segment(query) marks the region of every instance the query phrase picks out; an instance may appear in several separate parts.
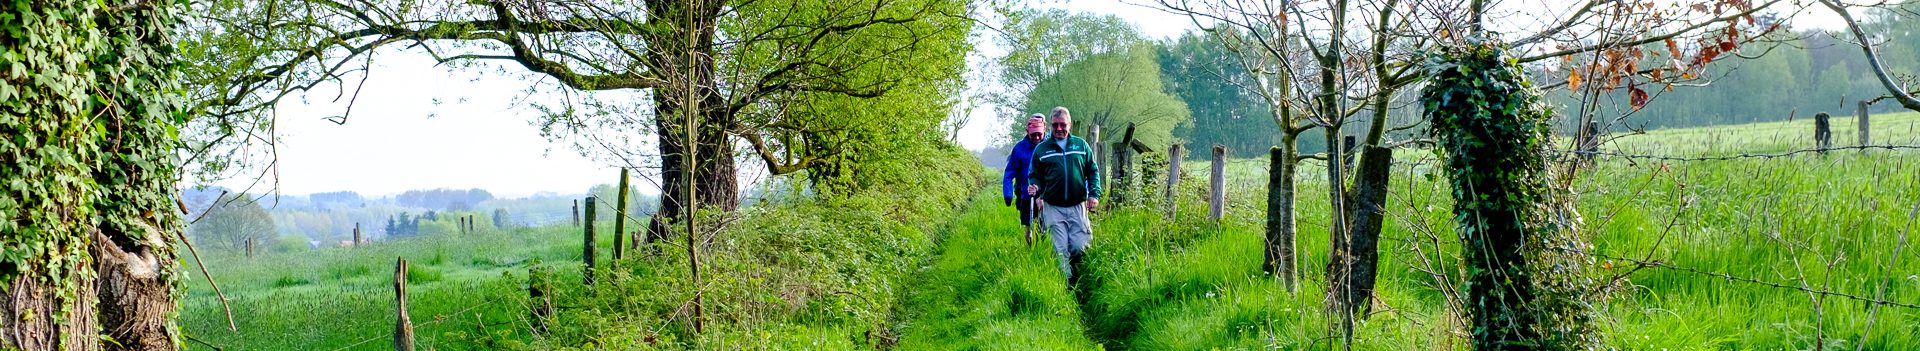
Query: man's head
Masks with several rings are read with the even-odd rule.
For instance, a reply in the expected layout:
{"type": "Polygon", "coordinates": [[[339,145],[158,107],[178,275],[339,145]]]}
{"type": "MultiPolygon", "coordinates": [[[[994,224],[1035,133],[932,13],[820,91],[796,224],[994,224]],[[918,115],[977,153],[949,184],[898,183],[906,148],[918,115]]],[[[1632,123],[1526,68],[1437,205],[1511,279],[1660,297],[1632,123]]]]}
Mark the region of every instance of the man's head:
{"type": "Polygon", "coordinates": [[[1068,109],[1064,106],[1053,108],[1050,123],[1050,129],[1055,137],[1063,139],[1068,138],[1071,125],[1071,117],[1068,109]]]}
{"type": "Polygon", "coordinates": [[[1039,142],[1044,135],[1046,130],[1046,124],[1044,115],[1038,113],[1034,113],[1027,119],[1025,139],[1035,142],[1039,142]]]}

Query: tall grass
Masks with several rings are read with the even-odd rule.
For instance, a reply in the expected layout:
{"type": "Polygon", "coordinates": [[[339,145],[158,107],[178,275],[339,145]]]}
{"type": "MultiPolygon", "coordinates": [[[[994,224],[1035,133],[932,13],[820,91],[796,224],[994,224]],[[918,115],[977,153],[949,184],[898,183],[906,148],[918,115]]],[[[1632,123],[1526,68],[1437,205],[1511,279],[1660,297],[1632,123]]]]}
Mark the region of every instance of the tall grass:
{"type": "Polygon", "coordinates": [[[908,291],[902,315],[900,350],[1085,350],[1098,348],[1081,327],[1080,310],[1064,282],[1044,232],[1036,232],[1036,242],[1030,247],[1026,245],[1016,211],[1003,205],[997,197],[982,193],[960,219],[939,236],[939,245],[908,291]]]}
{"type": "MultiPolygon", "coordinates": [[[[1886,301],[1920,303],[1920,257],[1909,247],[1894,264],[1892,254],[1909,224],[1908,212],[1920,198],[1920,156],[1911,151],[1847,151],[1782,158],[1676,163],[1604,158],[1575,184],[1584,224],[1578,233],[1594,245],[1593,278],[1615,283],[1600,296],[1603,336],[1609,346],[1627,349],[1813,349],[1816,343],[1829,348],[1920,349],[1920,309],[1881,306],[1870,335],[1865,335],[1869,305],[1845,295],[1872,299],[1884,283],[1886,301]]],[[[1096,216],[1092,295],[1084,307],[1090,331],[1110,348],[1153,350],[1224,349],[1320,349],[1338,346],[1337,327],[1322,306],[1327,245],[1325,180],[1314,170],[1303,170],[1299,236],[1303,285],[1291,292],[1260,273],[1265,160],[1233,160],[1228,168],[1230,208],[1226,219],[1216,225],[1201,218],[1206,162],[1195,162],[1176,199],[1182,211],[1171,221],[1151,204],[1096,216]]],[[[1396,166],[1382,247],[1375,311],[1356,325],[1356,349],[1460,349],[1464,332],[1445,299],[1461,273],[1446,184],[1430,175],[1430,165],[1412,162],[1396,166]]],[[[1756,131],[1765,126],[1741,126],[1722,137],[1701,139],[1715,129],[1655,131],[1618,142],[1639,152],[1681,156],[1773,152],[1803,148],[1756,131]],[[1658,140],[1686,139],[1708,147],[1678,148],[1658,140]]],[[[1876,119],[1876,139],[1896,144],[1915,138],[1904,126],[1920,114],[1876,119]]],[[[1416,151],[1400,153],[1404,162],[1433,156],[1416,151]]]]}

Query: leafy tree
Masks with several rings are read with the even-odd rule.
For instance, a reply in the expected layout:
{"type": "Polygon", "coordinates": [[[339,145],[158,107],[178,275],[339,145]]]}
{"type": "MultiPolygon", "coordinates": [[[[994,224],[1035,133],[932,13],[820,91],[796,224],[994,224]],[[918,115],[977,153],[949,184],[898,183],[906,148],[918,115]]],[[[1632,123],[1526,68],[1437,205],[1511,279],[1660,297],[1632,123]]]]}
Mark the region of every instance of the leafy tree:
{"type": "MultiPolygon", "coordinates": [[[[1279,143],[1279,126],[1271,120],[1271,107],[1264,102],[1259,94],[1245,87],[1257,86],[1256,78],[1238,65],[1233,53],[1220,43],[1201,34],[1190,32],[1171,42],[1159,45],[1159,63],[1166,91],[1182,100],[1192,112],[1192,123],[1174,129],[1175,137],[1186,140],[1193,145],[1221,144],[1242,153],[1257,153],[1279,143]]],[[[1189,153],[1190,157],[1204,157],[1202,153],[1189,153]]],[[[1227,28],[1215,30],[1235,30],[1227,28]]]]}
{"type": "Polygon", "coordinates": [[[502,208],[496,208],[492,214],[491,219],[495,228],[508,228],[508,214],[506,209],[502,208]]]}
{"type": "Polygon", "coordinates": [[[230,194],[223,197],[207,212],[188,228],[189,235],[194,238],[196,243],[215,248],[234,250],[243,250],[250,239],[257,245],[268,244],[278,231],[273,217],[256,201],[244,194],[230,194]]]}
{"type": "MultiPolygon", "coordinates": [[[[736,145],[743,140],[775,176],[828,167],[849,148],[811,146],[811,142],[869,136],[846,125],[831,124],[840,111],[797,113],[824,100],[881,98],[932,79],[951,86],[959,75],[941,60],[959,60],[966,47],[968,3],[954,0],[766,1],[537,1],[373,2],[349,6],[326,0],[267,2],[220,0],[204,2],[195,12],[209,14],[189,27],[193,78],[200,83],[208,125],[256,125],[269,118],[268,109],[290,92],[324,84],[351,86],[344,73],[368,68],[367,58],[377,49],[393,47],[433,56],[443,64],[474,68],[490,63],[514,65],[564,89],[531,84],[527,90],[565,94],[565,104],[538,107],[548,113],[540,122],[544,135],[576,141],[581,150],[646,169],[657,169],[661,189],[697,188],[688,200],[686,191],[664,191],[658,216],[677,219],[692,202],[732,211],[738,204],[736,145]],[[638,89],[651,99],[645,104],[586,92],[638,89]]],[[[222,140],[218,133],[200,139],[222,140]]]]}
{"type": "Polygon", "coordinates": [[[1095,55],[1065,65],[1057,73],[1042,80],[1027,94],[1026,111],[1048,111],[1057,106],[1069,107],[1075,119],[1074,134],[1082,135],[1094,125],[1102,125],[1110,136],[1130,123],[1136,124],[1135,138],[1150,145],[1166,145],[1174,141],[1172,134],[1174,128],[1190,124],[1189,112],[1184,102],[1164,92],[1154,51],[1146,44],[1123,50],[1095,55]]]}

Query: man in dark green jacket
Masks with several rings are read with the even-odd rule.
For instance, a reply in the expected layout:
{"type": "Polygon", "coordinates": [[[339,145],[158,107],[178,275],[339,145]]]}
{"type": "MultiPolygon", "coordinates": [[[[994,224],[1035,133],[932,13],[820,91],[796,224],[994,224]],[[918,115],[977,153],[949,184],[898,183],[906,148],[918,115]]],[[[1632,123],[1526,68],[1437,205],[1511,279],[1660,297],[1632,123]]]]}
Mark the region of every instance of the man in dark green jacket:
{"type": "Polygon", "coordinates": [[[1034,148],[1028,174],[1029,180],[1028,193],[1044,203],[1039,211],[1042,224],[1049,230],[1055,251],[1060,259],[1060,266],[1070,285],[1076,286],[1083,271],[1083,257],[1092,237],[1086,210],[1097,207],[1101,191],[1096,160],[1087,142],[1070,134],[1071,122],[1070,112],[1064,107],[1055,107],[1049,125],[1052,135],[1034,148]]]}

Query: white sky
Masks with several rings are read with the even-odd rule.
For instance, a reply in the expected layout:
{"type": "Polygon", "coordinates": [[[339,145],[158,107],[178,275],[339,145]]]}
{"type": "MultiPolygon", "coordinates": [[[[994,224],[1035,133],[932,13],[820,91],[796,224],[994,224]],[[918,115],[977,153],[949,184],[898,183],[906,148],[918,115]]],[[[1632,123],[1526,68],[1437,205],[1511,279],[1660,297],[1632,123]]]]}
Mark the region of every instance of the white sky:
{"type": "MultiPolygon", "coordinates": [[[[377,63],[346,125],[337,125],[321,118],[341,114],[345,99],[331,103],[336,92],[325,88],[309,97],[313,104],[290,98],[279,106],[278,130],[284,138],[278,147],[278,190],[283,194],[298,195],[330,191],[349,190],[376,197],[414,189],[449,188],[484,188],[499,197],[521,197],[539,192],[584,193],[591,185],[616,181],[618,170],[580,155],[568,145],[546,141],[532,123],[539,114],[520,101],[525,83],[512,75],[484,74],[475,70],[436,67],[423,54],[397,53],[376,56],[377,63]]],[[[1043,3],[1038,6],[1120,16],[1154,40],[1174,37],[1194,27],[1186,17],[1130,4],[1149,0],[1079,0],[1043,3]]],[[[1005,125],[987,108],[976,109],[957,141],[968,149],[988,147],[1005,125]]],[[[1795,23],[1834,23],[1834,16],[1821,8],[1804,13],[1795,23]]],[[[980,57],[997,57],[1005,52],[989,39],[976,39],[980,57]]],[[[235,189],[244,188],[253,180],[243,177],[217,183],[235,189]]],[[[650,182],[635,180],[645,192],[654,193],[650,182]]]]}

